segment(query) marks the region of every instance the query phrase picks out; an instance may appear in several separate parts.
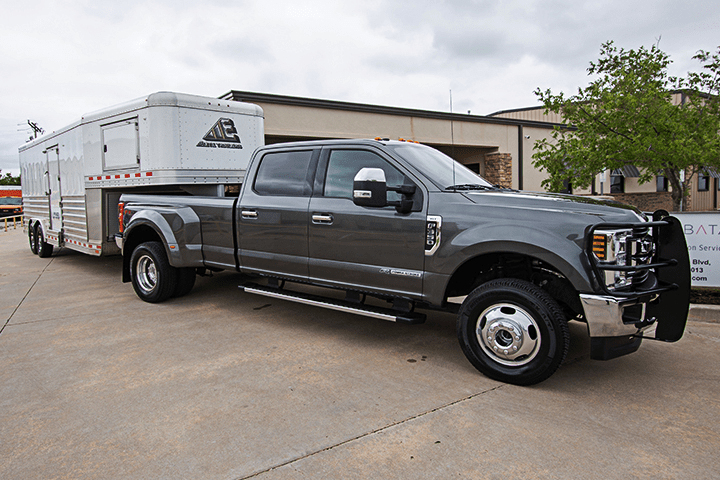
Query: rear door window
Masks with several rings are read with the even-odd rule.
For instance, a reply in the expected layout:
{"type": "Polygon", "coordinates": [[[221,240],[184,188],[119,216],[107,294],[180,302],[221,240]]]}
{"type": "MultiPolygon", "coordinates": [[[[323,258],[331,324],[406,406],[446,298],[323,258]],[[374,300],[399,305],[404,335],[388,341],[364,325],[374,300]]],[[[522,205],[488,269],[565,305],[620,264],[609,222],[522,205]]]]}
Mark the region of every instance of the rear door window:
{"type": "Polygon", "coordinates": [[[312,149],[305,151],[295,151],[268,153],[262,159],[257,172],[254,185],[254,190],[261,195],[300,196],[311,196],[311,185],[309,169],[313,153],[312,149]]]}

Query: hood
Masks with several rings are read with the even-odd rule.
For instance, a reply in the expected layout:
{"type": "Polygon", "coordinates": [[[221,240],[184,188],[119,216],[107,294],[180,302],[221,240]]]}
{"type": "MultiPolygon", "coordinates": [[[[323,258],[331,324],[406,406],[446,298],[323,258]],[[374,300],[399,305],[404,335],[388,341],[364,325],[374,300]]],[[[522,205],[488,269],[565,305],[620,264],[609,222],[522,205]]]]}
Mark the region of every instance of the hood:
{"type": "Polygon", "coordinates": [[[474,191],[461,193],[474,203],[494,208],[501,207],[512,209],[584,215],[596,217],[595,219],[588,219],[590,223],[618,221],[627,222],[635,222],[647,220],[646,216],[635,207],[609,200],[602,200],[581,196],[536,192],[525,192],[510,190],[500,190],[496,191],[474,191]]]}

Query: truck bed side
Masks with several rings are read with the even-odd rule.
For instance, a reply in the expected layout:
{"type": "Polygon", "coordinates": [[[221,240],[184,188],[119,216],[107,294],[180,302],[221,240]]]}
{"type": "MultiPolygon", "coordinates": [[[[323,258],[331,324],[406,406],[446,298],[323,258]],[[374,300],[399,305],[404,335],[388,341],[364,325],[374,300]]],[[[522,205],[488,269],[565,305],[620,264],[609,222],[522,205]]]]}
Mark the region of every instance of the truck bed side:
{"type": "Polygon", "coordinates": [[[121,197],[121,201],[125,202],[125,218],[133,218],[127,226],[124,250],[129,252],[140,243],[154,240],[162,242],[166,250],[170,264],[174,267],[209,267],[227,269],[236,269],[236,248],[232,220],[236,198],[228,197],[172,196],[137,195],[126,194],[121,197]]]}

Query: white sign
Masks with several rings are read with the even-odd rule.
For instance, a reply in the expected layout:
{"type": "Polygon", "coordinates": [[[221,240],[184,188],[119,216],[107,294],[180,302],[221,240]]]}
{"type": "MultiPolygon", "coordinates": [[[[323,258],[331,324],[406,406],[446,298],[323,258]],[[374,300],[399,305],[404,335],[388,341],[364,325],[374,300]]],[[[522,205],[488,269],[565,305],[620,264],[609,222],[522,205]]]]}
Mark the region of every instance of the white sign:
{"type": "Polygon", "coordinates": [[[697,213],[685,212],[671,214],[679,219],[683,226],[690,257],[691,277],[691,285],[699,287],[720,287],[720,212],[701,212],[697,213]]]}

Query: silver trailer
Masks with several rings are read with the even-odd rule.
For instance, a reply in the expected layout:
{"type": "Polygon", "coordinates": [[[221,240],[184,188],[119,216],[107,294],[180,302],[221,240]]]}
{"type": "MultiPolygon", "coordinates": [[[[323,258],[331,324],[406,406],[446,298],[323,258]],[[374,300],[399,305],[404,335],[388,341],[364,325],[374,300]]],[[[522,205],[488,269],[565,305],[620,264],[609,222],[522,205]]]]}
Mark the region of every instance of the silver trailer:
{"type": "Polygon", "coordinates": [[[166,92],[158,92],[127,103],[85,115],[78,121],[62,129],[34,140],[19,148],[25,221],[31,249],[42,256],[51,255],[53,247],[65,247],[95,256],[121,253],[113,240],[119,230],[117,206],[122,193],[154,193],[222,196],[236,194],[244,178],[246,167],[254,150],[264,144],[264,122],[262,109],[255,105],[213,98],[166,92]]]}

